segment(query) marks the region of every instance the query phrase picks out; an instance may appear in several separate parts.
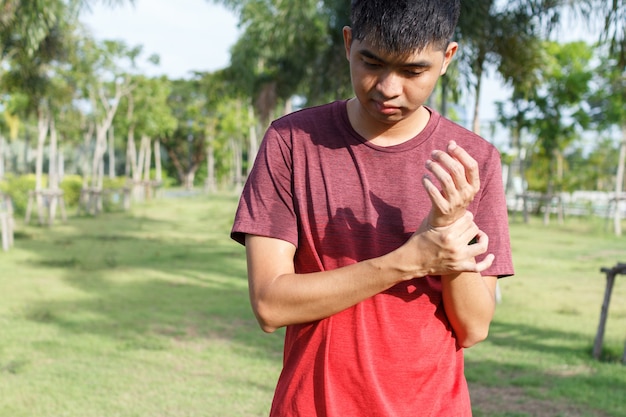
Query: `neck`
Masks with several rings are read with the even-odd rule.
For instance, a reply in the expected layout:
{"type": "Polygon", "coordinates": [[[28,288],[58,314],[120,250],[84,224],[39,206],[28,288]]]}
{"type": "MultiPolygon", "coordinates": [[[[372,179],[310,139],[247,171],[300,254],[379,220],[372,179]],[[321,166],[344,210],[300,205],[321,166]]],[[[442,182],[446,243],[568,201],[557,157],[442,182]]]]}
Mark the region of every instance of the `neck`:
{"type": "Polygon", "coordinates": [[[362,136],[366,141],[379,146],[394,146],[409,141],[420,133],[426,126],[430,118],[430,113],[424,106],[420,106],[413,114],[399,121],[387,123],[375,120],[364,110],[357,99],[354,98],[348,101],[347,107],[349,120],[354,130],[362,136]]]}

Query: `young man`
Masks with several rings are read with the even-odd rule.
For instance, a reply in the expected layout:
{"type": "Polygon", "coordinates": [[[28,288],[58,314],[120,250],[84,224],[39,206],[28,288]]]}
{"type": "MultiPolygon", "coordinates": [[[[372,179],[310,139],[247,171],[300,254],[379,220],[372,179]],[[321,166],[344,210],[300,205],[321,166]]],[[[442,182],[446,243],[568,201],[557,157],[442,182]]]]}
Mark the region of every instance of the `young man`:
{"type": "Polygon", "coordinates": [[[352,27],[343,29],[346,55],[349,61],[355,98],[299,111],[271,123],[242,195],[231,236],[246,246],[251,304],[261,326],[268,333],[286,325],[284,364],[272,405],[271,416],[386,416],[471,416],[471,408],[464,374],[462,349],[484,340],[494,312],[496,277],[513,274],[499,154],[488,142],[445,119],[424,105],[440,76],[444,74],[458,47],[451,39],[459,14],[459,0],[352,0],[352,27]]]}

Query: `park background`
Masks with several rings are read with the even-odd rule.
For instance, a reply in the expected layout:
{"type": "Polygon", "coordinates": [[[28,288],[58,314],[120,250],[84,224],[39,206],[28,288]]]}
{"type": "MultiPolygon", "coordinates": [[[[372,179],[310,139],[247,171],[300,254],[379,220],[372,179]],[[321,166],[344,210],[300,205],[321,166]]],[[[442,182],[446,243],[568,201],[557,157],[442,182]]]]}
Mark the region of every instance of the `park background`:
{"type": "MultiPolygon", "coordinates": [[[[64,14],[74,2],[50,0],[36,3],[5,1],[0,18],[1,67],[0,72],[0,220],[13,237],[0,254],[0,359],[0,416],[266,416],[281,362],[282,332],[266,336],[258,328],[248,305],[244,250],[227,237],[238,195],[266,122],[291,110],[333,96],[346,97],[346,62],[315,48],[321,39],[334,44],[328,17],[345,6],[342,2],[160,1],[83,2],[81,12],[64,14]],[[331,68],[337,73],[312,74],[310,68],[331,68]],[[287,23],[295,20],[302,28],[295,37],[287,23]],[[307,61],[312,50],[327,61],[307,61]],[[289,55],[292,49],[310,51],[304,55],[289,55]]],[[[624,42],[625,2],[585,1],[474,2],[467,14],[476,20],[459,33],[461,44],[472,53],[459,57],[459,84],[443,81],[430,105],[493,142],[503,153],[516,277],[500,281],[501,298],[488,341],[467,351],[467,373],[476,416],[626,416],[626,376],[623,363],[626,321],[626,277],[616,277],[601,352],[592,357],[605,290],[605,274],[599,270],[625,261],[623,181],[624,118],[624,42]],[[480,52],[485,51],[481,78],[474,72],[480,52]],[[494,39],[511,42],[503,49],[494,39]]]]}

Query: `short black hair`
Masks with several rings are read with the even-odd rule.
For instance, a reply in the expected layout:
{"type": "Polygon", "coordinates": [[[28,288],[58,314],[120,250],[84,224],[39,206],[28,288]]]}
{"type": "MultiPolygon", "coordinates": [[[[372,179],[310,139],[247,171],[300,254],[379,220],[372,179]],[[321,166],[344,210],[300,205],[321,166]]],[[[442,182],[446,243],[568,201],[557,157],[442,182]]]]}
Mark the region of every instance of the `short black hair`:
{"type": "Polygon", "coordinates": [[[351,0],[352,40],[366,41],[376,48],[392,53],[403,54],[419,51],[430,45],[437,50],[445,50],[452,38],[460,15],[460,0],[351,0]]]}

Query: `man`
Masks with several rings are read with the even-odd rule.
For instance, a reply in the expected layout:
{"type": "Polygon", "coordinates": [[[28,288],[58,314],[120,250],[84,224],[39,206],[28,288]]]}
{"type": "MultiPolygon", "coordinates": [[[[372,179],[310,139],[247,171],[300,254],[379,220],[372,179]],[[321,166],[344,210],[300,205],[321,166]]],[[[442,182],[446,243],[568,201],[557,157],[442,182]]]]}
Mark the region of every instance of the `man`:
{"type": "Polygon", "coordinates": [[[499,155],[495,147],[424,106],[439,77],[444,74],[459,46],[451,40],[459,13],[459,0],[352,0],[352,26],[343,29],[346,55],[350,65],[355,98],[297,112],[273,122],[267,131],[253,169],[243,192],[231,236],[246,246],[251,304],[261,327],[268,333],[286,325],[284,364],[272,405],[271,416],[471,416],[471,409],[463,365],[463,349],[485,339],[494,312],[496,279],[513,273],[499,155]]]}

